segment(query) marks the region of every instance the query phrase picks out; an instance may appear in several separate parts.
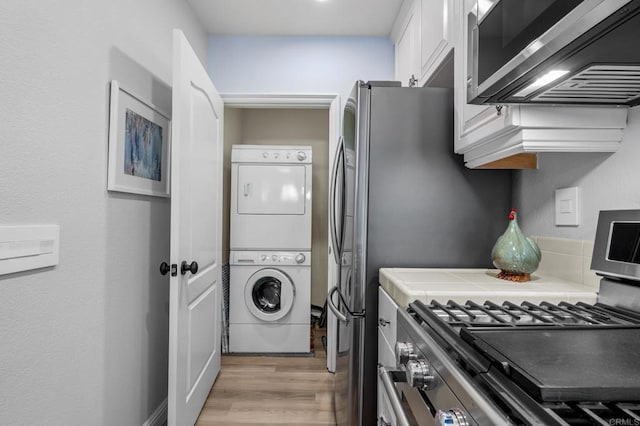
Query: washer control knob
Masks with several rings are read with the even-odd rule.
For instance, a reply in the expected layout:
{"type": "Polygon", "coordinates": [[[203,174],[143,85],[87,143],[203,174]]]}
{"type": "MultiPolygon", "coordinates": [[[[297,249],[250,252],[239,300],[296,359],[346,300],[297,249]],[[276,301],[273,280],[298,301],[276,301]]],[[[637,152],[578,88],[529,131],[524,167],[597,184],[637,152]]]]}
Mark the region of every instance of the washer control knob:
{"type": "Polygon", "coordinates": [[[260,259],[263,261],[267,260],[268,256],[266,255],[262,255],[261,254],[260,259]]]}
{"type": "Polygon", "coordinates": [[[307,157],[306,153],[302,151],[299,151],[297,154],[297,159],[300,161],[304,161],[307,157]]]}
{"type": "Polygon", "coordinates": [[[301,253],[295,256],[295,261],[298,265],[299,264],[303,263],[306,259],[305,255],[301,253]]]}
{"type": "Polygon", "coordinates": [[[470,426],[463,412],[459,409],[451,409],[446,411],[438,410],[435,418],[438,425],[443,426],[470,426]]]}
{"type": "Polygon", "coordinates": [[[272,259],[274,262],[277,261],[278,257],[277,255],[272,255],[272,259]]]}
{"type": "Polygon", "coordinates": [[[268,158],[268,154],[269,156],[268,152],[263,152],[263,158],[268,158]]]}
{"type": "Polygon", "coordinates": [[[413,360],[417,359],[417,355],[415,352],[413,344],[409,342],[396,342],[395,348],[396,362],[398,366],[402,365],[406,365],[409,360],[413,360]]]}
{"type": "Polygon", "coordinates": [[[424,360],[409,360],[406,364],[406,381],[410,386],[426,390],[431,388],[434,383],[434,377],[430,375],[430,365],[424,360]]]}
{"type": "Polygon", "coordinates": [[[275,152],[273,155],[273,157],[277,159],[279,157],[279,153],[275,152]]]}

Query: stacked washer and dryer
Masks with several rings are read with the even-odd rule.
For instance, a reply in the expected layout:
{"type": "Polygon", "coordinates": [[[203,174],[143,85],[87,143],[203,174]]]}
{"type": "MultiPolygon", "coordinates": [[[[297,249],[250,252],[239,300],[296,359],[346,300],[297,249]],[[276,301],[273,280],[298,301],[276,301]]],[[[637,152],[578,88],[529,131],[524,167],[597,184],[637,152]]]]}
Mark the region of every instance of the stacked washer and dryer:
{"type": "Polygon", "coordinates": [[[230,260],[229,351],[239,353],[301,353],[310,351],[311,239],[312,150],[309,146],[233,145],[231,165],[230,260]]]}

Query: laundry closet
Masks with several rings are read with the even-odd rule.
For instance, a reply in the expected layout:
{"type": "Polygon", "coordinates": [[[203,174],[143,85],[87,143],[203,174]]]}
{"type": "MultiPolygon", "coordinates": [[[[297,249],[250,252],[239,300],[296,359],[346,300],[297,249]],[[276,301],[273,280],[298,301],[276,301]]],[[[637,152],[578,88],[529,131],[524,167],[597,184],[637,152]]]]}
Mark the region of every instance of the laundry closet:
{"type": "Polygon", "coordinates": [[[224,341],[222,346],[230,352],[261,353],[309,352],[311,332],[309,325],[310,305],[323,306],[327,291],[328,261],[329,125],[329,109],[311,108],[260,108],[226,107],[224,114],[223,263],[229,274],[225,274],[225,321],[229,346],[224,341]],[[260,186],[278,186],[277,179],[291,179],[290,174],[298,176],[290,182],[302,182],[312,199],[273,208],[284,209],[281,216],[259,214],[266,207],[269,211],[269,203],[251,199],[260,186]],[[291,213],[291,228],[287,227],[287,213],[291,213]],[[263,176],[270,182],[259,182],[263,176]],[[285,234],[300,233],[300,237],[285,234]]]}

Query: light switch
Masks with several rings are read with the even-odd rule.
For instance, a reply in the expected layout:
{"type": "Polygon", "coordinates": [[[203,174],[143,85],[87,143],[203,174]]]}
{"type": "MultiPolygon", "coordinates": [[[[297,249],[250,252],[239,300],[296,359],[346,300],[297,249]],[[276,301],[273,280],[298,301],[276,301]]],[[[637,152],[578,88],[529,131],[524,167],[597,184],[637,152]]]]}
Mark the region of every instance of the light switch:
{"type": "Polygon", "coordinates": [[[18,225],[14,226],[0,226],[0,275],[57,265],[59,261],[59,247],[60,229],[58,225],[18,225]]]}
{"type": "Polygon", "coordinates": [[[578,187],[571,187],[569,188],[563,188],[555,190],[555,226],[579,226],[579,194],[578,187]]]}

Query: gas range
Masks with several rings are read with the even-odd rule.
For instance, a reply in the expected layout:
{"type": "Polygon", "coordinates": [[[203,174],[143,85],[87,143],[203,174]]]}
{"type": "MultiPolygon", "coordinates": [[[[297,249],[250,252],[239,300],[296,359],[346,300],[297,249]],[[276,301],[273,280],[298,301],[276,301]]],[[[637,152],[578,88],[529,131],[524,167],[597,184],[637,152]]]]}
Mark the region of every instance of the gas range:
{"type": "Polygon", "coordinates": [[[527,302],[517,305],[507,302],[499,304],[488,301],[482,304],[471,302],[462,305],[452,302],[445,304],[432,302],[429,306],[417,301],[410,304],[409,311],[399,311],[396,356],[411,390],[416,391],[425,406],[409,411],[421,414],[422,421],[414,417],[408,424],[432,424],[425,419],[434,418],[444,425],[575,425],[608,424],[614,419],[622,424],[640,424],[640,360],[640,352],[628,352],[626,358],[615,364],[603,357],[611,352],[611,345],[620,340],[628,342],[640,339],[640,317],[637,313],[600,304],[532,304],[527,302]],[[584,353],[584,339],[592,351],[584,353]]]}
{"type": "MultiPolygon", "coordinates": [[[[546,425],[640,425],[640,275],[604,275],[611,268],[594,257],[593,267],[603,276],[597,303],[512,303],[508,301],[467,301],[464,305],[450,301],[412,302],[406,311],[399,310],[397,320],[396,368],[380,370],[383,385],[394,409],[397,425],[546,425]]],[[[640,211],[633,211],[632,217],[638,225],[633,236],[624,236],[632,264],[640,264],[640,211]]],[[[615,221],[630,221],[626,210],[613,215],[615,220],[605,214],[598,228],[613,230],[615,221]]],[[[596,237],[596,244],[615,244],[617,236],[611,231],[596,237]]]]}

